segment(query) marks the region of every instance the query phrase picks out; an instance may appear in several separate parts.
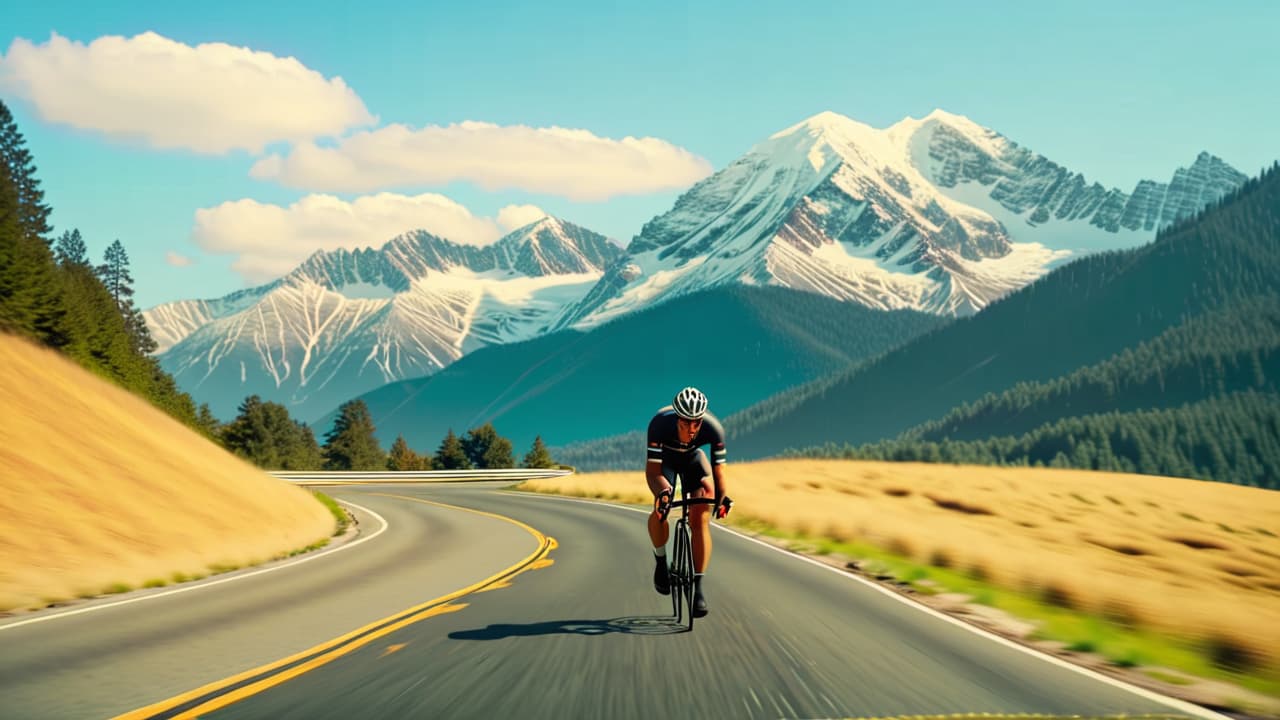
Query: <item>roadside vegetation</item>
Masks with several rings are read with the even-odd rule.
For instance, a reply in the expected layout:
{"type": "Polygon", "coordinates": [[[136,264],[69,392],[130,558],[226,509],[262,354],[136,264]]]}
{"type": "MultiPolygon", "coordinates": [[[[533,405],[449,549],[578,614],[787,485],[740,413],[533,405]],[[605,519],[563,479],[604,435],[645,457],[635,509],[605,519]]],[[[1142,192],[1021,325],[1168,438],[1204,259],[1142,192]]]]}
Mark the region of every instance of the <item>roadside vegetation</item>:
{"type": "MultiPolygon", "coordinates": [[[[353,400],[340,406],[333,426],[325,436],[323,444],[318,443],[310,427],[291,418],[286,406],[252,395],[242,401],[237,417],[225,424],[214,422],[210,429],[211,436],[227,450],[264,469],[298,471],[310,470],[405,471],[514,468],[517,462],[511,441],[500,435],[491,422],[472,428],[460,437],[451,428],[433,452],[416,452],[401,434],[385,452],[376,436],[376,428],[364,400],[353,400]]],[[[539,435],[520,461],[521,468],[556,468],[556,464],[539,435]]]]}
{"type": "Polygon", "coordinates": [[[319,491],[311,490],[313,496],[325,506],[335,518],[335,529],[333,535],[338,536],[342,535],[347,529],[350,523],[350,519],[347,513],[333,498],[319,491]]]}
{"type": "MultiPolygon", "coordinates": [[[[1097,654],[1115,665],[1180,677],[1220,679],[1280,699],[1280,540],[1273,529],[1280,514],[1280,495],[1266,490],[1176,478],[1036,468],[992,468],[913,463],[821,460],[781,460],[732,465],[729,478],[736,505],[730,524],[803,552],[832,558],[866,576],[897,586],[934,605],[980,618],[976,605],[994,608],[1020,620],[1005,630],[1028,641],[1054,641],[1063,649],[1097,654]]],[[[639,472],[590,474],[527,481],[521,489],[644,504],[651,502],[639,472]]]]}

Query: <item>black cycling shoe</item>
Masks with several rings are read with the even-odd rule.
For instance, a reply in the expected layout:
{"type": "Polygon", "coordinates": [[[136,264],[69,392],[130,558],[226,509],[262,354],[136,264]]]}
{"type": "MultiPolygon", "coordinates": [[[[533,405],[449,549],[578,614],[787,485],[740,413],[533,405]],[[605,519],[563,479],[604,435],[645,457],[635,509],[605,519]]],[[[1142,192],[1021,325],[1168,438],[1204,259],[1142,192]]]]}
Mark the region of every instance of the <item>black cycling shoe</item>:
{"type": "Polygon", "coordinates": [[[655,568],[653,577],[654,587],[659,594],[666,595],[670,595],[670,578],[665,557],[656,558],[655,568]]]}
{"type": "Polygon", "coordinates": [[[693,602],[692,611],[693,617],[702,617],[708,614],[709,610],[708,604],[700,588],[696,588],[693,602]]]}

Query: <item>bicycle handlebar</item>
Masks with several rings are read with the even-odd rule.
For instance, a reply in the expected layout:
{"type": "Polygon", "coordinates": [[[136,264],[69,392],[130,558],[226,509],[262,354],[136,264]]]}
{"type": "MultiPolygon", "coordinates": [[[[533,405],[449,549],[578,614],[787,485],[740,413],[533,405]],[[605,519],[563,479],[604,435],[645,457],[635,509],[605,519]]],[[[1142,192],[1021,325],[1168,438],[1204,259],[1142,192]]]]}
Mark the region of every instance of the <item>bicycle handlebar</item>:
{"type": "Polygon", "coordinates": [[[697,505],[702,504],[715,505],[717,501],[713,498],[687,498],[689,499],[674,500],[668,504],[668,507],[679,507],[697,505]]]}
{"type": "Polygon", "coordinates": [[[667,504],[660,514],[661,520],[665,522],[670,513],[671,509],[678,507],[687,507],[695,505],[717,505],[715,498],[697,498],[687,497],[681,500],[673,500],[667,504]]]}

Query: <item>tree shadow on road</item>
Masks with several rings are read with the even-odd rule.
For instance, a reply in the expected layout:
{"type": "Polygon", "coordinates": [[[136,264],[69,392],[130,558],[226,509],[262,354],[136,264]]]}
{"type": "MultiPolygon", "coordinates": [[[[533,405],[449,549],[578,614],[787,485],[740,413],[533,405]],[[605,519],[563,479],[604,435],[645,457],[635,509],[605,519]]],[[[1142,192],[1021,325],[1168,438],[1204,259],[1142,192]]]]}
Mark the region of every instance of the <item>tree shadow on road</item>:
{"type": "Polygon", "coordinates": [[[605,620],[562,620],[523,624],[492,624],[487,627],[450,633],[450,639],[467,640],[492,640],[512,637],[535,636],[554,634],[570,634],[591,636],[615,634],[656,635],[676,634],[688,629],[682,624],[677,624],[673,616],[632,616],[605,620]]]}

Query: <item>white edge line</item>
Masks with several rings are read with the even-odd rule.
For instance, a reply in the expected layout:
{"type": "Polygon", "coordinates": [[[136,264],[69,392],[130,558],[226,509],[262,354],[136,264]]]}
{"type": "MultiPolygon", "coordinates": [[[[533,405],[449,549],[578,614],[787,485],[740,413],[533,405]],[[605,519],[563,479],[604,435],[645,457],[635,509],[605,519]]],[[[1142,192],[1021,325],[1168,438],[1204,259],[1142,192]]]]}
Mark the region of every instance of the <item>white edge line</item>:
{"type": "Polygon", "coordinates": [[[382,523],[382,527],[372,534],[334,548],[269,567],[239,575],[191,585],[159,593],[37,617],[0,625],[0,632],[17,627],[125,605],[207,588],[291,567],[357,546],[378,536],[389,527],[388,522],[381,516],[368,508],[341,500],[337,501],[370,514],[382,523]]]}
{"type": "MultiPolygon", "coordinates": [[[[1217,713],[1201,706],[1154,692],[1068,662],[995,634],[978,626],[964,622],[923,604],[916,602],[864,578],[752,537],[732,528],[712,523],[713,527],[778,552],[788,557],[806,562],[867,586],[911,607],[996,642],[1058,666],[1067,669],[1187,713],[1210,720],[1234,720],[1229,716],[1217,713]]],[[[512,491],[508,494],[597,505],[647,514],[651,511],[619,504],[578,498],[572,498],[525,491],[512,491]]]]}

